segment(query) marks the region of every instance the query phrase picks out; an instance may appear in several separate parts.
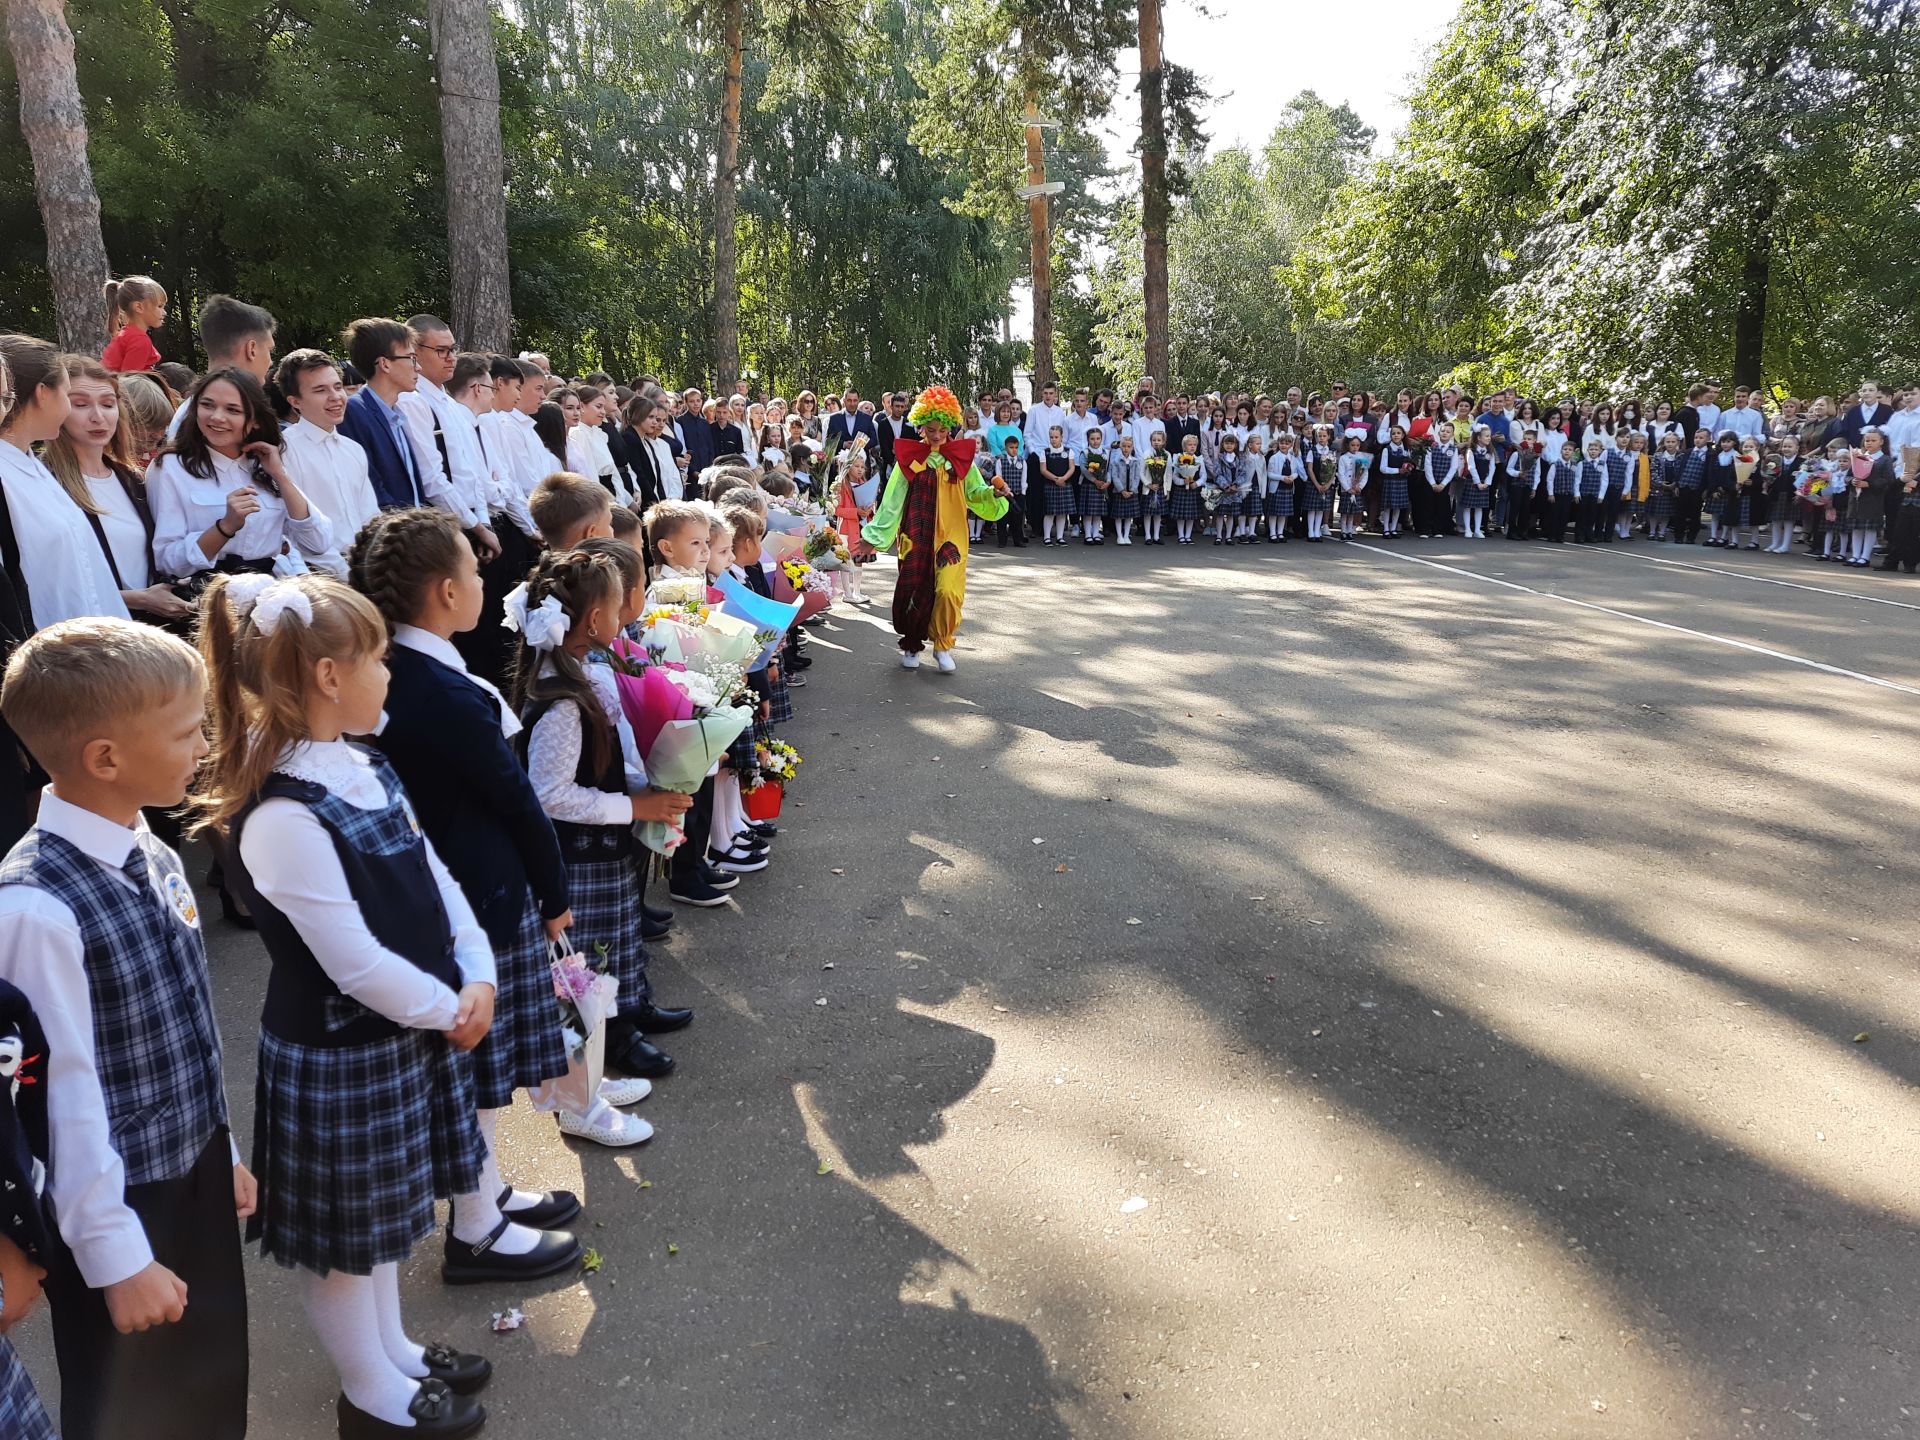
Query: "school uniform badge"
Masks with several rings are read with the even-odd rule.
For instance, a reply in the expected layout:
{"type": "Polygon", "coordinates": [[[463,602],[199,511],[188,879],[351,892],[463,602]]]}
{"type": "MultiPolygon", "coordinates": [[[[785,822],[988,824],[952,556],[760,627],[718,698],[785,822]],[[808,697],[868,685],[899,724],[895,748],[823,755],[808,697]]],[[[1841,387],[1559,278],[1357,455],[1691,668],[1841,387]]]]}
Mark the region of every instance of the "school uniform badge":
{"type": "Polygon", "coordinates": [[[179,918],[188,926],[197,928],[199,923],[197,903],[190,886],[185,877],[177,873],[168,873],[163,883],[163,890],[167,900],[179,918]]]}

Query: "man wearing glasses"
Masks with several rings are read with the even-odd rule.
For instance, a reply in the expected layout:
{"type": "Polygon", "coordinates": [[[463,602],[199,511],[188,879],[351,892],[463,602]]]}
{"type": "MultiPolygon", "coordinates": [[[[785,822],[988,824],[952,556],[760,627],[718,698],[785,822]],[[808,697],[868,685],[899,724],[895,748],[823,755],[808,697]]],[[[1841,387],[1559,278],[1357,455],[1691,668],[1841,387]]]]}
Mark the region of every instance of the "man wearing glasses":
{"type": "Polygon", "coordinates": [[[476,416],[443,389],[455,371],[457,346],[449,326],[436,317],[422,314],[407,322],[416,358],[417,384],[399,397],[398,404],[423,492],[429,504],[453,513],[469,536],[482,567],[500,554],[500,544],[490,525],[491,511],[487,464],[479,442],[476,416]]]}
{"type": "Polygon", "coordinates": [[[417,357],[409,329],[393,319],[361,318],[347,327],[343,337],[350,361],[367,383],[350,398],[338,431],[357,442],[366,453],[370,480],[382,509],[421,507],[426,503],[398,402],[402,396],[414,390],[417,383],[417,357]]]}

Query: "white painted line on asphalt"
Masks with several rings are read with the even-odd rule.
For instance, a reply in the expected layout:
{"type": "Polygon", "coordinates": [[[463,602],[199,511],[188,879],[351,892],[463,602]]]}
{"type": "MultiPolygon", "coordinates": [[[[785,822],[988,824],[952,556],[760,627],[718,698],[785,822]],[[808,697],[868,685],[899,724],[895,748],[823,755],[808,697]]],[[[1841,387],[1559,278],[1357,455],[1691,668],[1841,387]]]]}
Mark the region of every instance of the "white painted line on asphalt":
{"type": "Polygon", "coordinates": [[[1406,563],[1424,566],[1466,578],[1607,615],[1616,618],[1683,635],[1902,693],[1920,697],[1920,689],[1885,679],[1728,637],[1669,623],[1630,612],[1531,587],[1460,567],[1401,553],[1363,542],[1350,542],[1353,547],[1406,563]]]}
{"type": "Polygon", "coordinates": [[[1860,601],[1916,611],[1920,611],[1920,604],[1773,578],[1701,563],[1670,560],[1654,555],[1620,553],[1601,547],[1566,547],[1573,553],[1614,555],[1618,558],[1656,565],[1693,570],[1860,601]]]}

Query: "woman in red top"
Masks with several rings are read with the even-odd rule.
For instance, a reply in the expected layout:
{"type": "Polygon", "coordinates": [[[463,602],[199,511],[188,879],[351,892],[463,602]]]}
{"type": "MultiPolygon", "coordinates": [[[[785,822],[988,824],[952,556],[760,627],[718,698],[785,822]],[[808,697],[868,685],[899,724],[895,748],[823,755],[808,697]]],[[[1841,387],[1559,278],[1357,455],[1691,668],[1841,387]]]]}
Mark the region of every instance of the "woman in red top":
{"type": "Polygon", "coordinates": [[[1445,422],[1444,398],[1438,390],[1427,392],[1422,398],[1420,412],[1414,419],[1408,431],[1408,439],[1415,441],[1436,438],[1431,435],[1433,425],[1445,422]]]}
{"type": "Polygon", "coordinates": [[[109,370],[124,373],[149,371],[162,358],[147,333],[165,322],[167,310],[167,292],[158,282],[147,276],[130,276],[107,282],[103,290],[111,324],[119,327],[103,353],[102,362],[109,370]]]}

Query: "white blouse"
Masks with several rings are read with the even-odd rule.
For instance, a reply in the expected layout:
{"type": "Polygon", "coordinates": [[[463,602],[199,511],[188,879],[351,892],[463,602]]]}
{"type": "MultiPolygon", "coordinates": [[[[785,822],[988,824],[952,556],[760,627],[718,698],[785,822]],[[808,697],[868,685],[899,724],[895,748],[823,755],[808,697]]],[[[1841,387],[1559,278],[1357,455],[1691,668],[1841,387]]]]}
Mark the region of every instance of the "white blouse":
{"type": "Polygon", "coordinates": [[[128,617],[128,611],[86,515],[44,464],[9,441],[0,440],[0,481],[19,547],[21,572],[28,589],[33,622],[38,627],[82,616],[128,617]]]}
{"type": "MultiPolygon", "coordinates": [[[[372,933],[351,890],[329,833],[307,806],[288,798],[270,798],[261,803],[249,818],[240,839],[240,854],[261,896],[289,919],[324,971],[342,992],[394,1023],[414,1029],[451,1030],[459,1007],[455,991],[381,943],[372,933]]],[[[362,811],[385,807],[388,793],[362,750],[338,741],[296,743],[275,766],[277,772],[318,785],[362,811]]],[[[463,893],[423,834],[429,868],[453,931],[455,960],[464,983],[497,983],[492,946],[463,893]]]]}
{"type": "Polygon", "coordinates": [[[340,432],[303,421],[286,428],[284,464],[289,474],[309,502],[329,518],[337,541],[348,544],[379,511],[379,502],[371,483],[365,450],[354,440],[340,432]]]}
{"type": "Polygon", "coordinates": [[[99,520],[124,589],[146,589],[151,583],[151,555],[146,527],[132,499],[114,475],[83,477],[95,503],[100,509],[99,520]]]}
{"type": "MultiPolygon", "coordinates": [[[[634,737],[620,704],[616,674],[609,665],[594,663],[584,667],[603,712],[616,729],[622,754],[627,790],[619,794],[579,784],[576,777],[585,741],[584,724],[576,701],[557,700],[535,724],[528,738],[528,770],[533,787],[550,819],[581,825],[625,825],[633,822],[630,794],[648,784],[634,737]]],[[[542,674],[552,674],[551,660],[542,665],[542,674]]]]}
{"type": "MultiPolygon", "coordinates": [[[[258,560],[293,552],[319,563],[331,555],[332,532],[328,518],[316,504],[305,521],[292,519],[283,500],[257,484],[249,461],[211,453],[213,475],[205,480],[190,474],[176,453],[157,458],[148,474],[148,492],[155,523],[153,550],[156,571],[165,576],[183,578],[209,568],[221,557],[258,560]],[[225,516],[227,495],[243,486],[255,486],[261,508],[247,517],[239,530],[209,559],[200,546],[200,537],[225,516]]],[[[336,555],[326,568],[345,573],[336,555]]]]}

